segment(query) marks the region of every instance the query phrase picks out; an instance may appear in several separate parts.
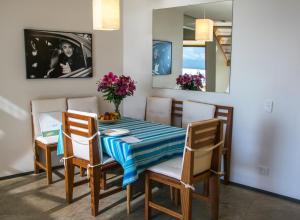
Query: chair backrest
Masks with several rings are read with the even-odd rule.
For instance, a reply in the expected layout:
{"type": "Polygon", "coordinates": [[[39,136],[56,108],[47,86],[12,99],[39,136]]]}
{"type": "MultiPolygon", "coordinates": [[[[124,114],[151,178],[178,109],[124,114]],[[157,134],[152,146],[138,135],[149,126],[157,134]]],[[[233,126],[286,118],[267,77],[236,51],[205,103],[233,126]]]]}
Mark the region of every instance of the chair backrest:
{"type": "Polygon", "coordinates": [[[170,125],[171,123],[171,114],[172,104],[172,100],[171,98],[153,97],[149,97],[147,98],[146,109],[146,120],[152,122],[160,123],[170,125]]]}
{"type": "Polygon", "coordinates": [[[42,136],[42,130],[40,126],[45,127],[52,124],[56,121],[60,121],[61,123],[61,116],[62,112],[66,111],[67,107],[65,98],[59,98],[57,99],[48,99],[32,100],[30,104],[31,104],[32,119],[33,129],[33,137],[35,138],[39,136],[42,136]]]}
{"type": "MultiPolygon", "coordinates": [[[[219,119],[223,122],[224,146],[225,150],[230,152],[232,143],[232,138],[233,118],[233,107],[229,106],[226,106],[212,104],[216,107],[214,117],[219,119]]],[[[181,126],[183,110],[183,101],[175,100],[173,100],[172,105],[172,125],[177,125],[179,124],[181,128],[181,126]],[[177,122],[179,121],[180,123],[177,122]]]]}
{"type": "Polygon", "coordinates": [[[221,165],[222,146],[221,142],[223,138],[223,126],[221,120],[217,119],[204,120],[206,121],[195,122],[188,124],[187,130],[186,141],[184,152],[182,168],[182,181],[189,184],[193,183],[193,178],[200,174],[203,174],[207,171],[213,170],[220,173],[221,165]]]}
{"type": "Polygon", "coordinates": [[[86,161],[90,161],[90,165],[102,163],[102,158],[103,158],[100,138],[98,134],[98,126],[97,115],[94,113],[90,113],[71,110],[68,110],[68,112],[64,112],[62,117],[63,119],[64,142],[64,157],[68,157],[72,156],[86,161]]]}
{"type": "Polygon", "coordinates": [[[216,108],[214,105],[203,103],[188,101],[183,101],[182,121],[182,127],[185,128],[186,128],[188,124],[195,121],[199,121],[206,120],[214,118],[214,116],[216,108]]]}
{"type": "Polygon", "coordinates": [[[98,103],[98,98],[95,96],[91,97],[77,98],[68,98],[67,100],[68,110],[73,110],[85,112],[94,113],[98,115],[99,114],[98,103]]]}

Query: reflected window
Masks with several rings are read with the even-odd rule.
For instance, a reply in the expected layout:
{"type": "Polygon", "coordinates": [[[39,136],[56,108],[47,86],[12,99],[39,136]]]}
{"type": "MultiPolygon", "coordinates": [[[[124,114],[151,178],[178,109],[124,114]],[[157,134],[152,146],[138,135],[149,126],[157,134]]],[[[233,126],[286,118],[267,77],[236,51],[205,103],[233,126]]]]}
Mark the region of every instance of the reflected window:
{"type": "Polygon", "coordinates": [[[205,77],[205,71],[206,73],[205,66],[205,47],[203,46],[184,46],[183,49],[183,65],[182,74],[185,74],[198,75],[199,73],[205,77]]]}

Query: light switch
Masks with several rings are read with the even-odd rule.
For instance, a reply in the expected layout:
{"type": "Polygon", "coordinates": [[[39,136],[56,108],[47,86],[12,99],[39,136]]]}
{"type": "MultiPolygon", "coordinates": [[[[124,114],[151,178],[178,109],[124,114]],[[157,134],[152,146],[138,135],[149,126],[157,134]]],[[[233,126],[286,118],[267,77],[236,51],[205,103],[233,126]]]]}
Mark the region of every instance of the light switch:
{"type": "Polygon", "coordinates": [[[269,113],[272,113],[273,109],[273,100],[266,100],[264,104],[264,110],[269,113]]]}

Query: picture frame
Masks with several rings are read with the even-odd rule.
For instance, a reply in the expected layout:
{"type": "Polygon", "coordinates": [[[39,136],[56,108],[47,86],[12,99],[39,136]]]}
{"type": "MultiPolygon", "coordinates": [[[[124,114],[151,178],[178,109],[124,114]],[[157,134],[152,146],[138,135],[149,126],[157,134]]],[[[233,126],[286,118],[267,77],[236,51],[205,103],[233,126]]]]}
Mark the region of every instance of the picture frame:
{"type": "Polygon", "coordinates": [[[152,74],[155,75],[168,75],[172,73],[172,42],[168,41],[157,40],[153,40],[152,51],[152,74]]]}
{"type": "Polygon", "coordinates": [[[28,29],[24,29],[24,30],[26,65],[26,79],[67,78],[90,78],[93,76],[92,69],[92,34],[87,33],[56,31],[52,31],[28,29]]]}

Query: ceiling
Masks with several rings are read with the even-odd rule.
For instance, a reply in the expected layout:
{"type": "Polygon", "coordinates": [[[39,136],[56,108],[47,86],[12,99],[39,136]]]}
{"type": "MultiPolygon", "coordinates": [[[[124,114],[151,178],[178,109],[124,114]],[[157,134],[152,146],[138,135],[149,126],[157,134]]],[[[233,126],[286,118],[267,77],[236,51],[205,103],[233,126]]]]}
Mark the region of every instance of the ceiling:
{"type": "Polygon", "coordinates": [[[185,15],[190,16],[196,18],[203,18],[204,16],[204,8],[205,10],[205,17],[211,19],[215,21],[232,21],[232,1],[222,1],[220,2],[209,3],[201,4],[184,6],[182,7],[185,15]]]}

